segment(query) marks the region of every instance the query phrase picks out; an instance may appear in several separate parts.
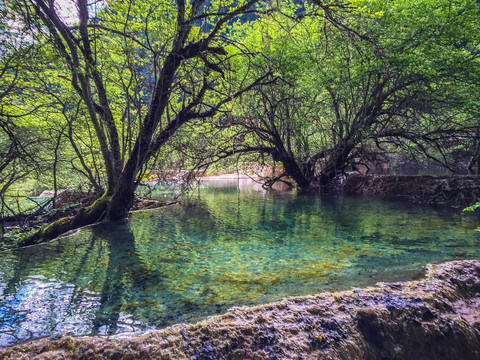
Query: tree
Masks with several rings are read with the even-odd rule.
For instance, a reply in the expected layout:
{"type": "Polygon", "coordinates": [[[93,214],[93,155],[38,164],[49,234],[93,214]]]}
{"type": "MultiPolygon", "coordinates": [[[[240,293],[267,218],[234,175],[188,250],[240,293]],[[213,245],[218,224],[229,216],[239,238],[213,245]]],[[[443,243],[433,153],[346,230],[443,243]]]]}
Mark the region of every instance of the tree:
{"type": "Polygon", "coordinates": [[[355,1],[343,6],[339,3],[337,12],[323,5],[305,8],[285,3],[282,12],[264,15],[259,21],[243,24],[235,33],[246,45],[264,54],[255,63],[259,69],[273,68],[281,81],[267,85],[256,86],[253,92],[232,104],[232,115],[228,126],[236,131],[236,140],[216,154],[218,159],[235,154],[261,153],[283,163],[286,172],[302,189],[317,183],[326,185],[349,167],[377,152],[383,153],[393,148],[408,148],[447,165],[445,143],[449,142],[457,144],[474,137],[475,117],[469,110],[472,99],[471,95],[478,85],[475,74],[479,74],[478,33],[474,28],[480,14],[474,1],[463,1],[459,3],[403,0],[394,2],[370,1],[355,1]]]}
{"type": "Polygon", "coordinates": [[[229,56],[228,47],[230,34],[224,30],[230,22],[244,14],[258,12],[258,0],[244,0],[236,2],[208,2],[204,0],[155,2],[113,1],[100,11],[93,11],[94,5],[86,0],[77,0],[78,23],[69,24],[53,1],[31,0],[27,2],[14,2],[12,7],[32,29],[32,38],[41,43],[49,43],[56,53],[62,71],[77,95],[92,127],[101,153],[106,176],[106,188],[102,197],[75,217],[62,219],[31,237],[23,244],[30,244],[40,237],[52,238],[67,230],[98,221],[104,218],[112,220],[124,219],[132,205],[135,191],[147,164],[183,125],[194,119],[206,119],[215,115],[221,106],[248,90],[268,76],[264,74],[234,92],[224,78],[224,72],[228,68],[229,56]],[[133,120],[132,109],[138,111],[133,120]],[[135,63],[142,57],[140,64],[135,63]]]}
{"type": "MultiPolygon", "coordinates": [[[[37,57],[37,52],[31,45],[22,41],[22,31],[13,26],[12,18],[5,8],[0,7],[0,52],[1,56],[0,67],[0,192],[2,221],[18,212],[8,197],[12,185],[24,180],[32,174],[38,174],[45,170],[43,159],[44,152],[42,148],[46,145],[45,137],[31,127],[29,123],[18,120],[29,115],[33,112],[40,110],[42,106],[27,101],[30,85],[21,75],[28,65],[29,60],[37,57]],[[21,106],[26,100],[28,107],[21,106]]],[[[29,210],[33,211],[35,207],[29,210]]]]}

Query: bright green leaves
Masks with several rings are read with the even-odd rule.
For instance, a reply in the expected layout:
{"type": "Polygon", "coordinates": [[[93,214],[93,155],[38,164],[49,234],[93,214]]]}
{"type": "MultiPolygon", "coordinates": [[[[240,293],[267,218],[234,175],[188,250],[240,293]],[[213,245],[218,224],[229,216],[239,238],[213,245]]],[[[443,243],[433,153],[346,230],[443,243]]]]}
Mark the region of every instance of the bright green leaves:
{"type": "Polygon", "coordinates": [[[472,212],[476,210],[476,209],[480,207],[480,202],[478,202],[470,206],[465,208],[465,209],[462,210],[465,212],[472,212]]]}
{"type": "Polygon", "coordinates": [[[383,148],[393,148],[387,144],[391,141],[397,146],[426,149],[429,145],[422,142],[422,134],[432,133],[441,138],[446,133],[465,134],[469,125],[474,125],[468,109],[473,109],[476,100],[468,93],[474,93],[480,71],[476,49],[479,43],[478,20],[479,13],[473,1],[422,1],[400,0],[386,2],[378,0],[358,0],[341,7],[321,8],[306,4],[304,8],[291,2],[283,2],[281,12],[272,12],[262,15],[255,22],[237,23],[234,28],[235,38],[253,53],[247,61],[232,62],[237,81],[241,82],[246,76],[270,69],[280,80],[245,97],[232,108],[233,115],[249,123],[243,125],[254,131],[243,136],[243,145],[266,144],[266,133],[279,132],[279,136],[292,151],[297,159],[304,161],[316,154],[334,153],[347,144],[355,144],[350,154],[340,165],[348,164],[349,158],[362,151],[376,151],[374,139],[380,139],[383,148]]]}
{"type": "MultiPolygon", "coordinates": [[[[297,159],[305,162],[319,154],[332,154],[342,142],[349,141],[360,147],[371,146],[377,137],[390,140],[390,134],[408,130],[408,136],[439,129],[439,123],[472,123],[478,112],[478,100],[475,96],[480,82],[478,7],[473,0],[450,1],[446,0],[358,0],[321,7],[308,2],[301,4],[289,1],[258,4],[243,10],[248,16],[232,16],[253,2],[246,0],[215,0],[208,2],[185,1],[184,12],[181,3],[173,0],[119,1],[109,1],[107,6],[92,12],[88,21],[89,44],[93,50],[94,62],[81,59],[77,68],[71,69],[65,63],[50,33],[37,23],[29,38],[34,39],[35,56],[22,70],[18,82],[23,91],[8,98],[8,113],[17,116],[38,105],[38,110],[18,120],[23,126],[43,132],[50,127],[66,132],[71,129],[71,139],[78,144],[84,162],[99,178],[103,175],[98,142],[92,131],[87,108],[81,101],[80,92],[71,85],[74,75],[87,76],[90,88],[96,88],[92,75],[96,70],[106,91],[107,103],[119,135],[123,162],[129,156],[149,111],[154,90],[167,58],[179,55],[187,46],[200,44],[207,39],[212,50],[179,58],[167,91],[169,95],[153,136],[157,134],[206,89],[201,99],[191,110],[200,113],[207,111],[267,72],[276,79],[263,87],[257,87],[221,107],[219,117],[211,122],[202,119],[185,128],[174,141],[183,150],[191,142],[210,149],[217,147],[269,145],[265,134],[272,130],[297,159]],[[261,127],[261,137],[239,125],[248,119],[250,128],[261,127]]],[[[23,18],[21,4],[9,0],[10,13],[1,8],[2,18],[23,18]]],[[[64,150],[74,167],[79,168],[76,150],[67,143],[64,150]]],[[[6,72],[2,78],[2,85],[13,81],[15,73],[6,72]]],[[[74,41],[81,41],[78,27],[69,26],[74,41]]],[[[101,104],[99,91],[93,90],[91,94],[96,107],[101,104]]],[[[1,39],[3,51],[18,51],[14,46],[8,48],[5,35],[1,39]]],[[[11,20],[2,23],[1,33],[6,34],[12,25],[11,20]]],[[[102,111],[97,108],[97,115],[101,118],[102,111]]]]}
{"type": "MultiPolygon", "coordinates": [[[[463,209],[464,212],[472,212],[476,210],[478,208],[480,208],[480,202],[478,202],[470,206],[463,209]]],[[[475,229],[475,231],[479,231],[480,233],[480,227],[479,227],[475,229]]]]}

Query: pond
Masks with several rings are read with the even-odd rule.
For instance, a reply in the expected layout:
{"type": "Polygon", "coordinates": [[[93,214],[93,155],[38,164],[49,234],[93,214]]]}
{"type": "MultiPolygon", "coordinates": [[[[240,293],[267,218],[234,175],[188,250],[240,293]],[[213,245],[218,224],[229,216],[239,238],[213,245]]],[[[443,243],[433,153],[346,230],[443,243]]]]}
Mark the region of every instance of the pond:
{"type": "Polygon", "coordinates": [[[197,321],[210,315],[221,313],[232,307],[265,303],[287,297],[375,284],[379,281],[388,282],[411,279],[427,263],[453,259],[480,258],[480,233],[473,231],[479,218],[473,214],[464,214],[458,209],[442,209],[412,204],[403,200],[368,197],[323,197],[312,195],[298,195],[294,192],[266,192],[229,181],[219,184],[210,184],[192,195],[183,205],[174,205],[156,210],[133,213],[128,223],[104,224],[82,230],[77,234],[48,243],[19,250],[0,252],[0,347],[22,340],[62,333],[78,335],[97,335],[144,331],[177,323],[197,321]]]}

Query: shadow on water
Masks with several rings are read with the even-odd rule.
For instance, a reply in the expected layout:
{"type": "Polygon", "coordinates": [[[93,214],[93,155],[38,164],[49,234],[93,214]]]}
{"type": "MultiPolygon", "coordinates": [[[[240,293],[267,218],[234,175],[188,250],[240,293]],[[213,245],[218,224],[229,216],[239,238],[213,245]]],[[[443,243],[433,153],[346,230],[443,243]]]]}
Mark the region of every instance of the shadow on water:
{"type": "Polygon", "coordinates": [[[149,284],[160,284],[162,279],[161,266],[156,269],[146,268],[136,250],[135,237],[127,222],[103,224],[104,225],[92,229],[94,237],[103,239],[107,245],[108,253],[108,263],[105,270],[103,285],[99,293],[99,306],[96,311],[93,323],[94,327],[93,334],[114,334],[121,330],[122,323],[131,325],[134,330],[136,323],[134,319],[128,319],[127,311],[133,307],[140,307],[144,301],[142,293],[149,284]]]}
{"type": "MultiPolygon", "coordinates": [[[[156,327],[170,325],[175,321],[175,315],[182,306],[183,300],[181,295],[170,292],[167,285],[163,283],[165,276],[164,264],[160,263],[149,264],[142,259],[138,251],[135,236],[128,222],[118,222],[101,225],[92,229],[93,237],[104,240],[108,250],[108,263],[105,270],[103,285],[99,293],[99,305],[95,313],[93,323],[94,327],[93,334],[98,335],[109,335],[130,330],[137,331],[149,326],[148,322],[153,323],[156,327]],[[168,301],[161,301],[167,296],[168,301]],[[157,318],[151,315],[157,313],[157,318]],[[161,311],[157,311],[160,306],[161,311]]],[[[183,311],[194,311],[195,305],[191,304],[183,311]]]]}

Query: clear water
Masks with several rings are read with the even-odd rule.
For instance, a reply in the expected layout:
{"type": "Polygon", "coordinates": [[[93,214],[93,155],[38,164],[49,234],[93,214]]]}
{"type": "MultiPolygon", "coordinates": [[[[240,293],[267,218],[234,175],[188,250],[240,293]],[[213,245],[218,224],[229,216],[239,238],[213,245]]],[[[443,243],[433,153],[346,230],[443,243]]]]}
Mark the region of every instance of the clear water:
{"type": "Polygon", "coordinates": [[[472,231],[478,224],[478,214],[463,214],[460,210],[425,207],[398,200],[389,200],[367,197],[319,197],[311,195],[297,195],[293,192],[265,192],[248,189],[239,191],[234,181],[231,185],[213,186],[200,190],[187,205],[175,205],[157,210],[134,213],[128,223],[108,224],[85,229],[79,233],[53,242],[20,250],[0,253],[0,347],[21,340],[61,333],[80,335],[137,332],[183,322],[192,322],[235,306],[265,303],[285,297],[375,284],[379,281],[409,280],[427,263],[459,258],[480,258],[480,233],[472,231]]]}

